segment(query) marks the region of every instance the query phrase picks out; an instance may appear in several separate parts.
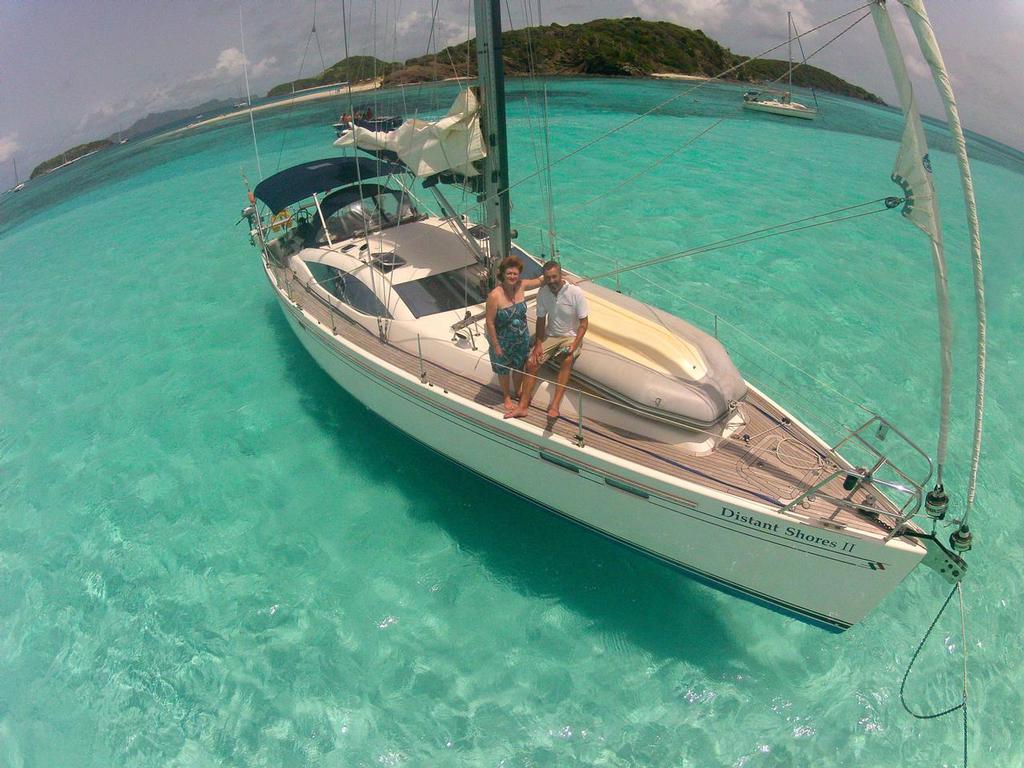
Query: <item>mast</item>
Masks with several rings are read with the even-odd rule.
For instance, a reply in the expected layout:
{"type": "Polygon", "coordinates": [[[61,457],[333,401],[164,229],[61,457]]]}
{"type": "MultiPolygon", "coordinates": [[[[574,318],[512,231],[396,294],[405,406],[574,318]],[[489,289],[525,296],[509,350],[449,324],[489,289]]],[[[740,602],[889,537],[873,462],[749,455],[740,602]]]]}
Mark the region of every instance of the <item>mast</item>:
{"type": "Polygon", "coordinates": [[[484,163],[482,200],[486,225],[489,231],[491,269],[495,268],[497,264],[509,254],[511,237],[504,83],[501,40],[500,0],[474,0],[477,58],[480,99],[482,106],[482,126],[487,152],[484,163]]]}
{"type": "Polygon", "coordinates": [[[792,51],[792,25],[791,12],[787,12],[787,32],[788,42],[787,46],[788,60],[788,89],[791,95],[792,89],[792,72],[793,68],[792,51]]]}

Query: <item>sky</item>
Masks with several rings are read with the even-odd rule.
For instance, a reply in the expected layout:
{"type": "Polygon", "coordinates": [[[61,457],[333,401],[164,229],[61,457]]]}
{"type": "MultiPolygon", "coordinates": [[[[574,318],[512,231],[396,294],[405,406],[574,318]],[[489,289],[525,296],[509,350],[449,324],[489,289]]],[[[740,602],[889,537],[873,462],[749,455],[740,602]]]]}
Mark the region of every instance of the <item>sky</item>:
{"type": "MultiPolygon", "coordinates": [[[[254,96],[264,95],[271,86],[315,73],[346,56],[346,36],[349,55],[372,54],[387,60],[402,60],[466,40],[472,29],[467,0],[92,0],[0,0],[0,190],[14,184],[14,161],[23,180],[37,164],[70,147],[117,133],[148,113],[195,106],[211,98],[242,99],[245,93],[245,61],[254,96]],[[431,37],[431,7],[436,3],[439,9],[431,37]]],[[[931,0],[928,10],[951,77],[965,128],[1024,150],[1024,66],[1024,0],[931,0]]],[[[631,16],[668,21],[701,30],[735,53],[752,56],[786,40],[786,12],[790,10],[801,33],[864,5],[867,0],[505,0],[504,27],[572,22],[631,16]]],[[[896,103],[895,90],[869,18],[814,56],[811,62],[896,103]]],[[[943,110],[916,46],[908,63],[922,113],[940,117],[943,110]]],[[[862,10],[803,39],[806,53],[818,48],[866,11],[862,10]]],[[[890,11],[907,52],[912,38],[901,7],[889,0],[890,11]]],[[[770,57],[785,58],[785,45],[770,57]]]]}

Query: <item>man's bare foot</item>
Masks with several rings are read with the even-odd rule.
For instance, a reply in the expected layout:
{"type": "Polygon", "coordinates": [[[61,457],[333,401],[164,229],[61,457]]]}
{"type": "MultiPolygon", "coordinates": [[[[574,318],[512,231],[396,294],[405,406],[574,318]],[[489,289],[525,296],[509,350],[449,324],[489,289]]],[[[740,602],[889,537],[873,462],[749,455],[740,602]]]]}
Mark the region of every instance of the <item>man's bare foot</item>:
{"type": "Polygon", "coordinates": [[[520,407],[512,411],[505,413],[504,417],[505,419],[518,418],[526,418],[528,414],[528,411],[520,406],[520,407]]]}
{"type": "Polygon", "coordinates": [[[548,408],[547,415],[549,419],[553,420],[559,418],[560,414],[558,408],[548,408]]]}
{"type": "Polygon", "coordinates": [[[504,397],[504,411],[509,412],[516,408],[516,404],[511,397],[504,397]]]}

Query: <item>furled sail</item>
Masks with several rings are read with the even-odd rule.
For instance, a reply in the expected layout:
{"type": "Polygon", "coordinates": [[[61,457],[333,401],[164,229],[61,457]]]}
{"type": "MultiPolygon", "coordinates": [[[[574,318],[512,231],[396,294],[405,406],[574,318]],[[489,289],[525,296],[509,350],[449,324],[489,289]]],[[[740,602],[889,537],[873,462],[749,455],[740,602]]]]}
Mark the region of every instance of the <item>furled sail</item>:
{"type": "Polygon", "coordinates": [[[973,506],[981,448],[985,394],[985,383],[987,326],[980,230],[971,175],[966,148],[966,143],[958,110],[947,71],[922,0],[899,0],[905,9],[921,50],[932,72],[934,81],[943,101],[959,167],[971,245],[977,321],[977,378],[973,448],[967,498],[967,510],[961,524],[966,527],[968,514],[973,506]]]}
{"type": "Polygon", "coordinates": [[[337,147],[354,146],[371,152],[380,151],[393,152],[418,178],[449,172],[468,177],[479,173],[472,163],[486,157],[486,149],[480,126],[479,104],[473,90],[467,89],[460,92],[445,117],[437,121],[407,120],[393,132],[374,132],[356,125],[333,143],[337,147]]]}
{"type": "Polygon", "coordinates": [[[897,88],[905,119],[905,128],[891,179],[903,189],[905,201],[902,212],[905,217],[927,234],[931,242],[940,333],[941,393],[938,443],[937,448],[938,482],[942,482],[942,470],[946,459],[951,401],[952,361],[952,325],[946,268],[939,218],[926,140],[904,59],[887,10],[882,2],[874,2],[870,8],[897,88]]]}

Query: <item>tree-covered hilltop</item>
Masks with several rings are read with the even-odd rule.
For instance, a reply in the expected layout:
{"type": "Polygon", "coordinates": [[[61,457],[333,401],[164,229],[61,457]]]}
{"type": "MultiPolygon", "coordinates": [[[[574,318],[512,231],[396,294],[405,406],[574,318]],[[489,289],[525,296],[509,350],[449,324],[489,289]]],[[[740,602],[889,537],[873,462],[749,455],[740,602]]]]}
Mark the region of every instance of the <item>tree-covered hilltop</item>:
{"type": "Polygon", "coordinates": [[[370,56],[352,56],[336,63],[315,76],[276,85],[267,94],[268,98],[287,94],[306,89],[343,82],[358,82],[385,76],[402,64],[386,62],[370,56]]]}
{"type": "Polygon", "coordinates": [[[63,165],[91,153],[113,145],[108,138],[79,145],[41,163],[32,170],[30,178],[34,179],[63,165]]]}
{"type": "MultiPolygon", "coordinates": [[[[547,75],[643,76],[665,73],[712,77],[742,64],[726,76],[730,80],[763,84],[787,77],[788,62],[770,59],[753,59],[735,54],[701,32],[662,21],[648,21],[634,18],[602,19],[581,24],[559,25],[509,31],[502,34],[503,58],[506,74],[512,76],[532,74],[547,75]]],[[[454,77],[476,77],[475,41],[471,40],[435,54],[408,60],[385,77],[384,86],[454,77]]],[[[822,69],[807,65],[795,67],[792,76],[794,85],[818,89],[882,104],[877,96],[822,69]]]]}

